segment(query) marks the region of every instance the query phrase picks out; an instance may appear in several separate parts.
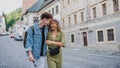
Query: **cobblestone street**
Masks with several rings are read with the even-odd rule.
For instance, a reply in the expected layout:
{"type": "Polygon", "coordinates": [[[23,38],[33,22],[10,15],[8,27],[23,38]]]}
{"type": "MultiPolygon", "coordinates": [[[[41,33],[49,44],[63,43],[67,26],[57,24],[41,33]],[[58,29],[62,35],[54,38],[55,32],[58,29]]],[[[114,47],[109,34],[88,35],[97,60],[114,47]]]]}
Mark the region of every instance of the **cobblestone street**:
{"type": "MultiPolygon", "coordinates": [[[[84,48],[80,48],[68,46],[67,45],[64,49],[63,47],[63,68],[120,68],[120,57],[118,53],[119,52],[108,51],[104,51],[92,50],[84,48]]],[[[0,68],[32,68],[33,64],[32,63],[30,67],[27,66],[30,65],[26,55],[25,52],[24,47],[23,49],[22,42],[20,41],[13,41],[15,40],[8,37],[10,36],[3,36],[1,37],[0,38],[0,68]]]]}

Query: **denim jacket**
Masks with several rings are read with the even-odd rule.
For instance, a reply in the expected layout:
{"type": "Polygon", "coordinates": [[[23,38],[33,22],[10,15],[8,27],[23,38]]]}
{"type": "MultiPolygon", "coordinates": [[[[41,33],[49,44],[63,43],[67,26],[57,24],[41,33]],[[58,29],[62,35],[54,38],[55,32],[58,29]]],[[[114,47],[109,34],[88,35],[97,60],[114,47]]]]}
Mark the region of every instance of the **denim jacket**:
{"type": "MultiPolygon", "coordinates": [[[[36,23],[33,25],[34,29],[34,37],[32,31],[32,30],[30,27],[28,30],[28,34],[27,32],[28,36],[27,34],[26,45],[26,52],[30,51],[31,50],[33,55],[35,59],[39,59],[40,57],[41,50],[42,40],[42,35],[41,31],[42,31],[39,26],[38,23],[36,23]]],[[[45,42],[43,49],[43,56],[46,56],[47,52],[47,46],[45,42]]],[[[48,29],[46,26],[44,32],[45,36],[44,34],[45,38],[45,41],[47,36],[48,30],[48,29]]]]}

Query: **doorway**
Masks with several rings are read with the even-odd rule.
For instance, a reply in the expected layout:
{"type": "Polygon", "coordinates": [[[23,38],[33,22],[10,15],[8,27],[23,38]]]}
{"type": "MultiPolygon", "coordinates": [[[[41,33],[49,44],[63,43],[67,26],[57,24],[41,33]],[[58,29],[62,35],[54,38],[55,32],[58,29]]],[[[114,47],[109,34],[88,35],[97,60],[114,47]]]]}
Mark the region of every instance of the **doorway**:
{"type": "Polygon", "coordinates": [[[87,33],[85,32],[83,32],[83,40],[84,46],[88,46],[87,35],[87,33]]]}

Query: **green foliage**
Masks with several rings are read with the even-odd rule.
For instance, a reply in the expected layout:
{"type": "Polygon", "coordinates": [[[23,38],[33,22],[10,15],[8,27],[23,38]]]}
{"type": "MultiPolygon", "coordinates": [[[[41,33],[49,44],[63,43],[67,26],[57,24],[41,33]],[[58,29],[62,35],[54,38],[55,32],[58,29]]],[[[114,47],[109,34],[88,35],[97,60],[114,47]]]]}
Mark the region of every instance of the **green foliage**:
{"type": "Polygon", "coordinates": [[[9,27],[13,27],[14,24],[20,19],[21,19],[22,15],[22,11],[21,8],[19,8],[14,11],[6,15],[7,21],[7,27],[6,27],[8,31],[9,27]]]}

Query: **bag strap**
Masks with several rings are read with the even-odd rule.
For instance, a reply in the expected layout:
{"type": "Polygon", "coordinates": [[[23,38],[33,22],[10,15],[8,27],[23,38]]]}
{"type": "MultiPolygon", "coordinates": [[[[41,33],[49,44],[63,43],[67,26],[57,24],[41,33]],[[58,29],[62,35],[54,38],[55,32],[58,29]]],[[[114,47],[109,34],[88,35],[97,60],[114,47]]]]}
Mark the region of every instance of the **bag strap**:
{"type": "MultiPolygon", "coordinates": [[[[28,32],[26,31],[24,34],[24,41],[23,39],[24,48],[26,48],[26,40],[28,32]]],[[[34,27],[33,26],[30,27],[32,30],[34,36],[34,27]]]]}
{"type": "MultiPolygon", "coordinates": [[[[34,46],[34,26],[29,27],[32,29],[33,40],[33,44],[34,46]]],[[[33,48],[33,46],[31,47],[33,48]]]]}
{"type": "Polygon", "coordinates": [[[31,26],[32,32],[34,36],[34,26],[31,26]]]}

